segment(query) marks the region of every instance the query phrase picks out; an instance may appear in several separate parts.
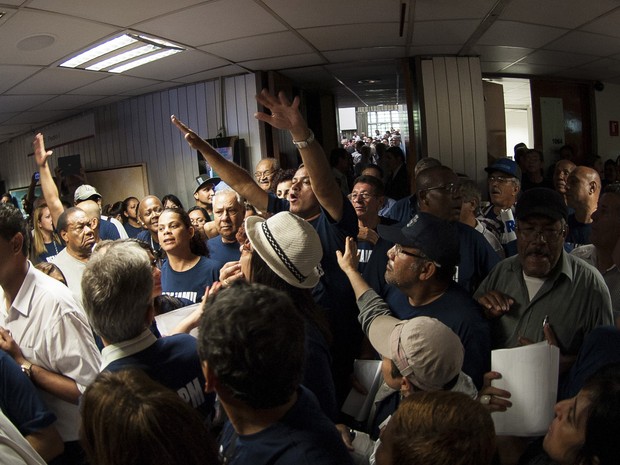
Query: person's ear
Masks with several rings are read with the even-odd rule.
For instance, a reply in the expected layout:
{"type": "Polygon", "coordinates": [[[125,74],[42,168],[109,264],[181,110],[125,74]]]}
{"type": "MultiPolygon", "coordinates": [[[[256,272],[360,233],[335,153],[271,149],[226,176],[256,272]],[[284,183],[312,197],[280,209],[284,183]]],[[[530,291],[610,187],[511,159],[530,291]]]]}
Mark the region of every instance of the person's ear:
{"type": "Polygon", "coordinates": [[[422,269],[419,276],[419,279],[423,281],[429,279],[436,274],[437,268],[437,267],[434,262],[430,261],[426,261],[422,266],[422,269]]]}
{"type": "Polygon", "coordinates": [[[21,253],[22,248],[24,240],[23,234],[19,232],[15,234],[11,240],[12,247],[12,251],[14,254],[21,253]]]}
{"type": "Polygon", "coordinates": [[[411,383],[404,375],[401,380],[401,384],[400,391],[403,397],[405,397],[412,393],[414,391],[412,383],[411,383]]]}
{"type": "Polygon", "coordinates": [[[205,380],[204,392],[207,393],[216,392],[216,386],[218,386],[219,382],[217,377],[209,367],[207,360],[201,362],[201,365],[205,380]]]}

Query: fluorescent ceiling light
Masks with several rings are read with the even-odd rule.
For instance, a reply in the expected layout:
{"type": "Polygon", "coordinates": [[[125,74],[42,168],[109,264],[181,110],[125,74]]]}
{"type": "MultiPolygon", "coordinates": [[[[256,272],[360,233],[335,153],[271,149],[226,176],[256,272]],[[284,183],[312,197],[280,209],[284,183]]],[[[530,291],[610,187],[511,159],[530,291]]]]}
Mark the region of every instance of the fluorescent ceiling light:
{"type": "Polygon", "coordinates": [[[62,63],[58,66],[72,68],[119,73],[156,60],[184,51],[180,46],[164,40],[146,36],[127,33],[97,45],[62,63]]]}
{"type": "Polygon", "coordinates": [[[125,71],[160,59],[183,51],[179,49],[173,49],[171,50],[165,50],[158,53],[147,56],[120,66],[109,70],[109,72],[117,73],[121,73],[125,71]]]}

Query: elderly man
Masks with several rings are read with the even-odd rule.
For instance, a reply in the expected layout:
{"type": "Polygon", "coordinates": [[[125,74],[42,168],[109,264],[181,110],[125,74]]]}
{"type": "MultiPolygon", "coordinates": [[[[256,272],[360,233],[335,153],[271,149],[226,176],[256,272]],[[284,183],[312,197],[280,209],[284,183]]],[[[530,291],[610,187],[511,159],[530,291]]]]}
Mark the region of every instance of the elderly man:
{"type": "Polygon", "coordinates": [[[0,206],[0,254],[2,258],[0,266],[0,348],[7,352],[21,367],[22,371],[37,387],[42,398],[58,419],[56,426],[65,444],[65,453],[59,463],[78,463],[80,451],[78,442],[79,414],[78,402],[81,395],[97,375],[99,363],[99,354],[86,318],[67,287],[35,269],[27,258],[30,233],[20,211],[8,206],[0,206]]]}
{"type": "Polygon", "coordinates": [[[151,262],[147,253],[141,246],[134,242],[115,242],[103,251],[95,253],[87,266],[83,277],[84,307],[95,332],[101,337],[104,347],[102,354],[102,370],[117,371],[131,367],[140,368],[152,378],[171,389],[206,417],[210,415],[213,405],[213,396],[205,396],[203,389],[205,381],[201,369],[195,338],[186,334],[179,334],[157,339],[148,328],[154,317],[152,294],[153,283],[151,262]]]}
{"type": "Polygon", "coordinates": [[[257,165],[254,174],[254,178],[260,187],[267,192],[275,192],[275,188],[274,181],[280,171],[280,164],[278,159],[271,157],[260,159],[257,165]]]}
{"type": "Polygon", "coordinates": [[[129,237],[122,223],[113,218],[101,215],[102,197],[96,189],[92,185],[83,184],[77,188],[74,194],[74,205],[81,208],[82,203],[86,201],[94,201],[97,205],[99,209],[99,214],[100,230],[99,237],[103,240],[110,240],[125,239],[129,237]]]}
{"type": "Polygon", "coordinates": [[[295,305],[286,294],[259,284],[247,284],[240,282],[229,289],[223,290],[210,300],[201,322],[199,334],[199,353],[206,379],[205,392],[215,392],[229,420],[222,431],[220,450],[226,464],[279,464],[310,463],[320,465],[353,463],[333,424],[322,412],[315,396],[299,384],[302,377],[304,354],[304,322],[295,305]]]}
{"type": "Polygon", "coordinates": [[[542,188],[534,188],[524,193],[516,207],[518,255],[505,260],[495,267],[473,296],[478,299],[491,323],[493,348],[510,348],[530,341],[537,342],[546,339],[559,347],[563,358],[560,371],[568,369],[578,352],[586,335],[598,326],[611,324],[613,320],[609,292],[601,275],[595,268],[583,261],[566,253],[562,248],[567,231],[567,210],[561,195],[553,190],[542,188]]]}
{"type": "Polygon", "coordinates": [[[340,191],[335,180],[331,175],[327,157],[303,118],[299,110],[299,97],[289,102],[282,92],[277,97],[263,90],[257,97],[258,102],[270,111],[271,115],[257,112],[256,117],[278,128],[288,130],[301,155],[304,164],[296,171],[287,200],[278,198],[274,195],[263,190],[244,169],[220,156],[211,146],[173,116],[172,121],[184,134],[191,147],[200,151],[207,161],[222,177],[224,181],[259,210],[273,213],[288,210],[310,222],[319,235],[323,249],[322,268],[325,274],[313,291],[314,298],[326,311],[335,342],[332,346],[336,387],[343,400],[349,390],[348,374],[352,371],[353,359],[357,356],[363,335],[357,319],[357,310],[352,290],[345,275],[338,266],[335,251],[344,249],[345,236],[357,237],[358,231],[357,220],[353,206],[340,191]]]}
{"type": "Polygon", "coordinates": [[[583,259],[598,269],[603,276],[610,292],[616,324],[620,327],[620,270],[614,261],[613,256],[614,249],[620,240],[620,188],[616,185],[609,185],[603,192],[599,200],[598,209],[592,214],[591,235],[590,233],[591,244],[577,247],[570,253],[583,259]]]}
{"type": "Polygon", "coordinates": [[[81,304],[82,300],[82,296],[81,279],[86,263],[89,259],[93,248],[97,241],[94,229],[95,223],[84,211],[77,207],[73,207],[66,210],[59,216],[56,226],[61,238],[65,242],[66,246],[55,258],[54,264],[60,268],[64,275],[69,288],[73,293],[77,301],[81,304]]]}
{"type": "Polygon", "coordinates": [[[223,266],[226,262],[238,261],[240,257],[240,244],[237,242],[236,235],[244,220],[245,210],[243,202],[241,198],[235,191],[229,189],[216,192],[213,198],[213,212],[215,224],[218,235],[208,240],[207,243],[210,258],[219,262],[219,267],[223,266]]]}
{"type": "MultiPolygon", "coordinates": [[[[484,373],[490,369],[490,337],[488,323],[482,318],[480,307],[468,294],[465,290],[453,281],[454,272],[459,260],[459,238],[456,225],[445,221],[426,213],[418,213],[406,227],[400,228],[396,226],[378,226],[381,236],[396,244],[388,252],[388,260],[384,279],[405,297],[397,301],[398,306],[390,306],[392,314],[402,320],[423,316],[435,318],[442,322],[458,335],[465,349],[463,371],[471,377],[479,389],[482,385],[484,373]]],[[[367,283],[359,284],[363,278],[346,267],[344,270],[351,281],[357,297],[371,288],[367,283]]],[[[346,246],[353,247],[350,241],[346,246]]],[[[377,296],[373,290],[372,295],[377,296]]]]}
{"type": "Polygon", "coordinates": [[[488,188],[491,205],[482,211],[478,218],[488,229],[494,233],[502,245],[505,257],[517,254],[514,215],[514,207],[520,191],[521,171],[516,162],[507,158],[500,158],[484,170],[488,173],[488,188]]]}
{"type": "Polygon", "coordinates": [[[601,189],[601,181],[598,172],[592,168],[581,166],[574,169],[570,174],[568,178],[567,191],[566,195],[569,207],[573,208],[575,211],[568,216],[568,233],[565,242],[567,250],[571,250],[575,247],[590,243],[590,233],[592,225],[592,213],[596,210],[601,189]]]}

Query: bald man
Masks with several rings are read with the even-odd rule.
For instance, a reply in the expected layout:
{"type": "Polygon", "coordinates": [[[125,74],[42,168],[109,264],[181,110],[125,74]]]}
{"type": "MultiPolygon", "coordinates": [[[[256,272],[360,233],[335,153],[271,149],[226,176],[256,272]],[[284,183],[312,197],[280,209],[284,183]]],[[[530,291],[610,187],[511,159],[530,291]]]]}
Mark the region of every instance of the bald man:
{"type": "Polygon", "coordinates": [[[569,231],[565,241],[566,247],[569,251],[578,246],[591,243],[590,239],[590,235],[592,219],[592,213],[596,210],[601,189],[601,181],[598,172],[592,168],[583,166],[579,166],[570,173],[567,183],[567,193],[566,195],[569,207],[573,208],[575,212],[568,216],[569,231]]]}

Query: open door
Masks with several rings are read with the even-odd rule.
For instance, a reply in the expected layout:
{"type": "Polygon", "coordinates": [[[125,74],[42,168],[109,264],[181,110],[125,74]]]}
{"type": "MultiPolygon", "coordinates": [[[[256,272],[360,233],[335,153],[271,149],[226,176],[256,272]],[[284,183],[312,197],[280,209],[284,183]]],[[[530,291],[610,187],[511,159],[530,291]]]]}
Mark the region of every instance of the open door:
{"type": "Polygon", "coordinates": [[[483,81],[483,88],[487,141],[487,146],[488,164],[491,164],[495,159],[499,158],[506,157],[506,129],[505,110],[503,86],[494,82],[483,81]]]}

